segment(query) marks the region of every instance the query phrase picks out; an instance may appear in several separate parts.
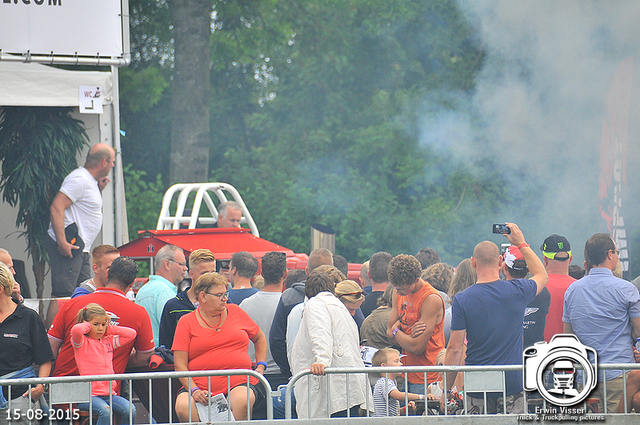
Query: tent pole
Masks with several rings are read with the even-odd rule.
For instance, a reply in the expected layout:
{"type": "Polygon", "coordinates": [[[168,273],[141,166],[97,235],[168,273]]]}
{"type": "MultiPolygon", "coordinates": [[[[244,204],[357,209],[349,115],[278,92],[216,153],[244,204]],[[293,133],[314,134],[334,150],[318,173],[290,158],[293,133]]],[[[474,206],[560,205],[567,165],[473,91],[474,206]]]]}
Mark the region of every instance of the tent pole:
{"type": "Polygon", "coordinates": [[[120,246],[128,242],[128,224],[126,212],[126,205],[123,166],[121,145],[120,130],[119,97],[119,93],[118,68],[115,66],[111,66],[112,79],[113,83],[113,100],[112,104],[113,112],[113,138],[114,148],[116,152],[116,162],[114,172],[114,184],[115,206],[114,210],[115,216],[115,245],[120,246]]]}

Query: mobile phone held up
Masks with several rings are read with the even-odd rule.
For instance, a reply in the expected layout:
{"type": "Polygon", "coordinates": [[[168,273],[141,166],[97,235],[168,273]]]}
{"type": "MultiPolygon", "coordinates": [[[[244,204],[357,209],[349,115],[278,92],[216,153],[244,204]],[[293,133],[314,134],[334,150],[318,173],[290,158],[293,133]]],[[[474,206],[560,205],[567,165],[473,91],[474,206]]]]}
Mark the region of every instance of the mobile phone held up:
{"type": "Polygon", "coordinates": [[[496,234],[509,234],[511,233],[510,229],[505,225],[507,224],[493,224],[493,233],[496,234]]]}

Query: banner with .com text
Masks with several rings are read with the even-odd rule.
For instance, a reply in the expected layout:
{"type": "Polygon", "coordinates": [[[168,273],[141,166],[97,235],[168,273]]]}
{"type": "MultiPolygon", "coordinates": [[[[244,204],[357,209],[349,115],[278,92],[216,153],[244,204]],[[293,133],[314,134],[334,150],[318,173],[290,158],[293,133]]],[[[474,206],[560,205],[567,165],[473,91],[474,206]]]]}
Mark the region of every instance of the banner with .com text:
{"type": "Polygon", "coordinates": [[[123,53],[121,0],[0,0],[0,50],[4,53],[56,55],[115,57],[121,57],[123,53]]]}

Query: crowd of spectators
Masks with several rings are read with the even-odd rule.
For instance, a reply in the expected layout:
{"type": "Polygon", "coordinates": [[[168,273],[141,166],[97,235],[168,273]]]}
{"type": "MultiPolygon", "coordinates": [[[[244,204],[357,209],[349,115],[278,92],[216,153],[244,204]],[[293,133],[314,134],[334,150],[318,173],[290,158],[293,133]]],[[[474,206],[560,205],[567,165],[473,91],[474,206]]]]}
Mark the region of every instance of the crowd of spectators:
{"type": "MultiPolygon", "coordinates": [[[[128,297],[138,269],[136,263],[106,244],[93,249],[94,278],[80,282],[73,298],[62,305],[48,331],[48,345],[42,321],[24,308],[10,268],[0,262],[0,330],[21,328],[13,333],[21,344],[3,344],[0,350],[0,375],[33,376],[65,376],[81,374],[74,353],[81,341],[89,341],[77,329],[88,330],[90,324],[76,325],[78,312],[90,305],[102,308],[112,324],[133,330],[112,353],[112,371],[122,374],[128,366],[146,366],[155,349],[173,352],[175,371],[254,369],[265,376],[273,389],[286,384],[294,373],[311,370],[295,387],[293,401],[298,418],[360,416],[367,405],[376,416],[416,411],[416,401],[440,399],[441,409],[465,387],[461,376],[448,371],[445,386],[442,373],[381,374],[373,383],[363,374],[332,376],[329,391],[326,367],[363,367],[362,345],[380,351],[373,361],[374,366],[497,365],[522,364],[523,350],[538,342],[548,342],[559,333],[574,333],[582,343],[597,350],[600,363],[632,363],[640,358],[633,345],[640,332],[640,295],[635,285],[614,275],[619,264],[618,249],[608,234],[597,233],[585,243],[585,269],[573,267],[571,245],[565,237],[555,234],[544,239],[538,257],[516,224],[507,223],[509,245],[502,250],[492,241],[479,242],[470,256],[454,267],[443,262],[436,251],[428,247],[413,255],[376,252],[361,266],[359,279],[348,279],[348,262],[323,248],[311,252],[305,270],[288,270],[285,253],[267,252],[259,259],[247,252],[234,253],[227,274],[217,274],[215,256],[205,248],[187,253],[177,246],[166,245],[155,254],[155,273],[131,301],[128,297]],[[177,291],[188,275],[188,287],[177,291]],[[403,410],[399,407],[405,399],[411,401],[403,410]],[[407,382],[396,383],[395,378],[404,376],[407,382]],[[32,364],[41,366],[34,374],[32,364]]],[[[264,417],[266,394],[255,378],[231,377],[180,379],[182,386],[173,407],[180,421],[199,421],[198,403],[205,404],[210,397],[223,393],[236,420],[264,417]]],[[[506,399],[502,393],[465,393],[470,413],[524,413],[522,372],[506,372],[506,399]]],[[[640,408],[640,373],[608,371],[606,401],[600,383],[594,393],[611,412],[623,408],[623,385],[626,381],[628,410],[640,408]]],[[[44,390],[36,386],[30,390],[17,386],[10,397],[27,394],[35,404],[44,390]]],[[[6,406],[7,389],[0,393],[0,409],[6,406]]],[[[283,404],[273,403],[278,417],[284,414],[283,404]]],[[[121,395],[124,389],[116,382],[113,395],[121,395]]]]}

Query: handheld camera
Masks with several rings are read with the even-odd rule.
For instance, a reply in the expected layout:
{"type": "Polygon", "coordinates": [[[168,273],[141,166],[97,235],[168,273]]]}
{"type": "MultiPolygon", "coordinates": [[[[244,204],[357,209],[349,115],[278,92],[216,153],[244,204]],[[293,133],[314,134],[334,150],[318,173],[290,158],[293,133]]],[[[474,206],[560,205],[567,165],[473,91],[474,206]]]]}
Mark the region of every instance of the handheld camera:
{"type": "Polygon", "coordinates": [[[492,230],[494,234],[511,234],[511,230],[505,225],[507,224],[493,224],[493,226],[492,230]]]}

